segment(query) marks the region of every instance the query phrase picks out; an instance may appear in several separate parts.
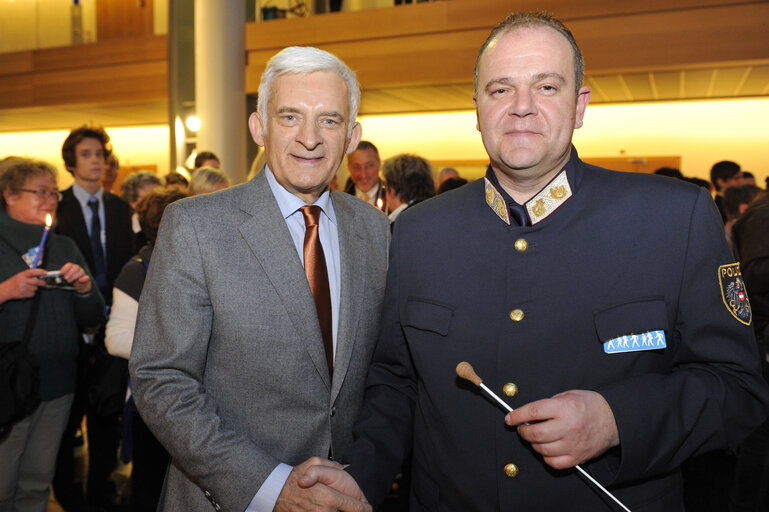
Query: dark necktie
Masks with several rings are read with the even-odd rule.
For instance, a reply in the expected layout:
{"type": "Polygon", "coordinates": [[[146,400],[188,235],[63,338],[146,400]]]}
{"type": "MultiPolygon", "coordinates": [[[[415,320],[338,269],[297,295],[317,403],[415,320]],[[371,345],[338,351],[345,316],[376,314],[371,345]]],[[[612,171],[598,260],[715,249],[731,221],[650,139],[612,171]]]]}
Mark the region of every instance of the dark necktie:
{"type": "Polygon", "coordinates": [[[99,202],[97,198],[93,198],[88,201],[88,205],[92,212],[92,216],[90,234],[90,242],[94,265],[93,272],[96,283],[103,295],[107,290],[106,267],[104,253],[101,242],[101,227],[99,215],[99,202]]]}
{"type": "Polygon", "coordinates": [[[303,250],[305,272],[314,298],[328,366],[329,375],[333,375],[333,359],[334,355],[333,346],[331,301],[327,269],[324,254],[319,235],[319,221],[321,208],[315,205],[301,207],[306,227],[303,250]]]}
{"type": "Polygon", "coordinates": [[[528,214],[526,207],[515,202],[511,201],[508,205],[510,214],[513,219],[517,222],[519,226],[529,226],[530,224],[528,214]]]}

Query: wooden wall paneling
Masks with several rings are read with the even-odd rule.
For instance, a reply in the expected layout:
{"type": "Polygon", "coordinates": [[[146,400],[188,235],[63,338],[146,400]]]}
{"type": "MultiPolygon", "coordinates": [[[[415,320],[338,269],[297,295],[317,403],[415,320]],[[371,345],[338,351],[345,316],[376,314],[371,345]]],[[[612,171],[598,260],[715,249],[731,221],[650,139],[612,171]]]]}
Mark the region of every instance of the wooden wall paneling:
{"type": "Polygon", "coordinates": [[[35,50],[33,54],[33,65],[35,71],[50,70],[59,70],[67,68],[73,68],[94,67],[115,64],[123,62],[136,62],[156,60],[167,60],[167,37],[163,35],[152,35],[120,40],[110,40],[101,42],[47,49],[35,50]]]}
{"type": "Polygon", "coordinates": [[[97,40],[104,41],[111,39],[118,39],[149,35],[153,35],[153,0],[97,0],[97,40]]]}
{"type": "Polygon", "coordinates": [[[5,54],[0,54],[0,108],[19,108],[50,105],[82,104],[86,102],[106,101],[112,103],[140,100],[165,99],[167,95],[167,36],[150,36],[133,39],[127,39],[5,54]]]}
{"type": "MultiPolygon", "coordinates": [[[[381,40],[367,40],[325,44],[320,47],[335,54],[351,67],[357,74],[362,87],[373,87],[438,84],[462,84],[472,80],[472,71],[479,46],[485,37],[485,31],[477,30],[427,35],[419,35],[389,38],[381,40]]],[[[269,58],[274,54],[274,50],[249,52],[246,73],[246,92],[256,94],[261,74],[269,58]]]]}
{"type": "Polygon", "coordinates": [[[164,99],[167,95],[167,70],[166,63],[162,61],[149,61],[151,62],[125,64],[78,70],[53,71],[36,73],[34,83],[36,104],[57,105],[76,103],[118,102],[136,100],[164,99]]]}
{"type": "Polygon", "coordinates": [[[713,7],[667,12],[621,16],[611,20],[601,19],[572,20],[569,25],[580,45],[586,60],[586,73],[625,72],[640,70],[704,66],[733,62],[769,60],[769,32],[766,21],[769,17],[769,2],[722,7],[713,7]]]}
{"type": "Polygon", "coordinates": [[[14,108],[22,106],[34,105],[34,90],[31,86],[31,75],[14,75],[6,77],[0,77],[0,109],[14,108]]]}
{"type": "Polygon", "coordinates": [[[431,2],[407,7],[387,8],[348,12],[332,13],[300,18],[280,19],[246,24],[246,49],[251,50],[262,49],[266,50],[277,49],[292,45],[321,45],[333,42],[348,41],[357,41],[363,38],[376,39],[430,31],[435,25],[444,26],[441,20],[445,19],[446,5],[451,2],[431,2]]]}
{"type": "Polygon", "coordinates": [[[7,75],[11,75],[33,71],[33,51],[19,51],[21,52],[0,53],[0,77],[7,75]]]}
{"type": "Polygon", "coordinates": [[[730,6],[751,3],[758,4],[767,2],[765,0],[624,0],[620,2],[613,0],[581,0],[577,2],[570,0],[516,0],[516,2],[501,2],[497,0],[454,0],[442,3],[447,7],[447,19],[452,29],[485,27],[488,31],[505,16],[514,11],[533,11],[544,10],[550,12],[570,26],[573,21],[578,19],[607,18],[622,15],[668,12],[718,6],[730,6]]]}
{"type": "MultiPolygon", "coordinates": [[[[246,49],[271,48],[278,49],[292,45],[319,45],[332,42],[393,37],[397,36],[472,29],[482,29],[486,32],[514,9],[510,4],[496,0],[452,0],[440,2],[428,2],[415,5],[347,12],[332,13],[300,18],[282,19],[246,24],[246,49]]],[[[599,18],[619,15],[742,4],[747,2],[738,0],[626,0],[620,2],[609,0],[584,0],[578,3],[570,0],[551,0],[543,4],[540,0],[518,0],[514,6],[515,10],[549,10],[563,20],[599,18]]],[[[754,0],[755,3],[765,3],[760,0],[754,0]]]]}
{"type": "MultiPolygon", "coordinates": [[[[246,91],[255,94],[265,63],[278,49],[291,44],[311,44],[335,53],[356,71],[364,88],[413,85],[470,83],[477,52],[488,34],[489,27],[457,30],[461,24],[477,24],[500,7],[487,3],[456,0],[422,4],[406,9],[383,9],[247,24],[248,63],[246,70],[246,91]],[[411,24],[408,13],[418,13],[419,23],[411,24]],[[379,36],[386,31],[390,36],[379,36]]],[[[567,21],[585,53],[587,73],[597,74],[704,67],[720,64],[742,62],[769,63],[769,30],[765,30],[765,20],[769,19],[769,2],[736,3],[722,2],[674,2],[662,11],[659,1],[652,7],[661,9],[652,13],[647,3],[633,1],[616,6],[603,1],[593,0],[586,8],[597,16],[567,21]],[[612,12],[611,16],[598,16],[612,12]]],[[[575,8],[557,0],[564,9],[576,14],[575,8]]]]}

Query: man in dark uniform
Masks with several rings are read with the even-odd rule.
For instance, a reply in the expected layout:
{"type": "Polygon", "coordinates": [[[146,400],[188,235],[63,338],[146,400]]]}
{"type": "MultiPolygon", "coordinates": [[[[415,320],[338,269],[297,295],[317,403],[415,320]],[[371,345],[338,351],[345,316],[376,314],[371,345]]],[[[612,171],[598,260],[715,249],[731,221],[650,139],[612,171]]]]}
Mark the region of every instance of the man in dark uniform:
{"type": "MultiPolygon", "coordinates": [[[[538,13],[514,14],[495,28],[481,50],[475,69],[477,122],[491,162],[485,178],[411,208],[400,217],[394,231],[380,337],[369,372],[364,405],[355,428],[355,441],[347,470],[376,508],[404,457],[413,448],[411,511],[568,510],[593,511],[618,510],[617,505],[573,469],[578,464],[634,512],[682,510],[679,464],[693,454],[736,444],[768,414],[769,392],[760,375],[748,302],[738,268],[727,246],[713,201],[706,190],[666,178],[610,171],[582,163],[571,143],[573,129],[581,127],[591,89],[582,86],[583,61],[572,35],[557,19],[538,13]],[[487,386],[504,397],[515,410],[504,418],[498,405],[454,372],[459,361],[469,361],[487,386]]],[[[301,482],[307,486],[317,479],[341,487],[354,487],[336,469],[314,467],[301,482]]]]}

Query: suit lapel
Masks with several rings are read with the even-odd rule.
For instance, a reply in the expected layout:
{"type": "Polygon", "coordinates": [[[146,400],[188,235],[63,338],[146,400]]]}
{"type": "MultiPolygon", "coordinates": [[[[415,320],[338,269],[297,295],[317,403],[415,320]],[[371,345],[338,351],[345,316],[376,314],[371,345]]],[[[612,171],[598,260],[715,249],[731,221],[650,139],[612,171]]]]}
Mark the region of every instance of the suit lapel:
{"type": "Polygon", "coordinates": [[[241,209],[253,216],[240,226],[239,230],[279,296],[288,315],[311,358],[327,389],[330,390],[330,381],[316,309],[306,277],[288,228],[264,174],[260,173],[245,187],[240,202],[241,209]]]}
{"type": "Polygon", "coordinates": [[[337,198],[340,193],[332,192],[337,220],[340,258],[340,280],[341,284],[339,322],[337,333],[337,342],[331,396],[332,404],[340,390],[349,366],[355,342],[357,329],[360,318],[360,311],[357,305],[362,303],[366,286],[364,269],[365,257],[363,249],[364,237],[362,231],[363,227],[356,222],[354,212],[344,201],[337,198]]]}
{"type": "Polygon", "coordinates": [[[70,187],[62,192],[62,199],[58,207],[60,211],[57,216],[59,224],[56,230],[57,233],[68,236],[73,239],[83,255],[90,270],[94,269],[94,263],[87,228],[81,206],[70,187]]]}

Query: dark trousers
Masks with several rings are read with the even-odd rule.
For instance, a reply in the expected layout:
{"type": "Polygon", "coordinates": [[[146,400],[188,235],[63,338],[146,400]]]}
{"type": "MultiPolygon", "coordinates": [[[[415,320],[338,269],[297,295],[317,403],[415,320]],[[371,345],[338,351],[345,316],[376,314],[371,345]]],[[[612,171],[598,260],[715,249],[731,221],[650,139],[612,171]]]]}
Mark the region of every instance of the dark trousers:
{"type": "Polygon", "coordinates": [[[77,512],[85,509],[86,503],[108,507],[114,503],[116,496],[115,484],[111,479],[111,474],[117,465],[117,452],[121,438],[120,417],[121,410],[111,411],[97,409],[93,394],[95,376],[99,373],[94,371],[96,364],[103,364],[103,360],[95,357],[96,353],[102,354],[103,348],[82,343],[78,359],[78,374],[74,400],[68,423],[63,435],[59,451],[53,485],[55,497],[66,512],[77,512]],[[86,419],[88,446],[87,500],[81,484],[75,481],[75,464],[73,452],[77,431],[85,414],[86,419]]]}
{"type": "Polygon", "coordinates": [[[132,512],[156,511],[170,458],[169,454],[152,433],[146,425],[139,414],[135,412],[132,417],[133,451],[132,490],[130,508],[132,512]]]}
{"type": "Polygon", "coordinates": [[[735,472],[735,478],[729,511],[734,512],[760,512],[769,510],[769,420],[747,438],[740,447],[735,472]]]}
{"type": "Polygon", "coordinates": [[[85,507],[85,494],[81,484],[75,482],[75,473],[74,450],[77,442],[83,442],[75,437],[80,426],[84,411],[85,392],[83,392],[84,380],[82,373],[80,360],[78,360],[78,372],[75,393],[67,424],[64,430],[57,457],[54,477],[52,483],[54,494],[57,501],[65,511],[70,512],[81,510],[85,507]]]}
{"type": "MultiPolygon", "coordinates": [[[[729,511],[734,512],[764,512],[769,510],[769,418],[742,443],[739,450],[729,511]]],[[[766,358],[769,351],[769,325],[764,329],[757,329],[756,333],[764,378],[769,382],[769,363],[766,358]]]]}

